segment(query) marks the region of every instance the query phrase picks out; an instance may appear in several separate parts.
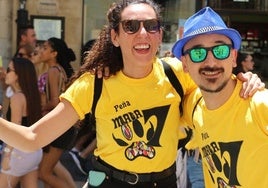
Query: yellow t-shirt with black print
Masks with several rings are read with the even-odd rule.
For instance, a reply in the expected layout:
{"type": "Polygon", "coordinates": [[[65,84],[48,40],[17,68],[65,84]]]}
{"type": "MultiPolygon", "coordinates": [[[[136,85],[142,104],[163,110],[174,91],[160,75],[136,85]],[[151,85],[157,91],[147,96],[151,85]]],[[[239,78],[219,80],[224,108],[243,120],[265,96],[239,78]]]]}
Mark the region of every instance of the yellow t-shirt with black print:
{"type": "MultiPolygon", "coordinates": [[[[133,79],[126,76],[120,71],[115,75],[103,80],[102,93],[97,103],[95,113],[96,121],[97,143],[97,148],[94,152],[94,154],[110,165],[118,169],[138,173],[142,173],[159,172],[169,167],[175,162],[176,158],[179,135],[179,121],[180,119],[179,106],[181,99],[179,95],[169,82],[159,58],[155,58],[152,71],[147,77],[139,79],[133,79]]],[[[94,76],[89,73],[85,73],[71,85],[61,97],[69,101],[72,105],[81,119],[83,119],[85,114],[91,111],[93,97],[94,81],[94,76]]],[[[175,58],[166,58],[165,61],[170,64],[174,72],[182,84],[183,89],[186,94],[194,90],[196,86],[186,73],[183,72],[181,63],[175,58]]]]}
{"type": "Polygon", "coordinates": [[[252,187],[264,188],[268,188],[268,162],[267,158],[268,154],[268,90],[258,91],[252,98],[246,99],[240,98],[239,94],[242,84],[238,81],[233,93],[226,103],[216,110],[207,110],[203,99],[198,103],[192,118],[193,109],[197,101],[201,95],[198,89],[187,97],[184,102],[184,119],[189,125],[193,125],[194,140],[187,145],[190,148],[192,143],[194,147],[199,147],[202,158],[204,177],[205,183],[205,187],[212,188],[220,187],[237,188],[241,187],[246,188],[254,188],[252,187]]]}

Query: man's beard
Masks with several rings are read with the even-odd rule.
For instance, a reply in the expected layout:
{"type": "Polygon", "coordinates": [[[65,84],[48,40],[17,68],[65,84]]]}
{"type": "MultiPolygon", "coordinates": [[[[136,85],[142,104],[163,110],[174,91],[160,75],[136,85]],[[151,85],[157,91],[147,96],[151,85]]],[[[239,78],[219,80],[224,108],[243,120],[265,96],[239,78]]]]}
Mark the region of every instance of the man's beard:
{"type": "MultiPolygon", "coordinates": [[[[199,85],[199,88],[204,91],[207,92],[211,93],[215,93],[219,92],[224,89],[228,82],[228,80],[224,81],[218,88],[214,89],[209,89],[208,87],[199,85]]],[[[214,82],[217,80],[212,80],[214,81],[210,80],[212,81],[210,82],[214,82]]]]}
{"type": "MultiPolygon", "coordinates": [[[[219,92],[227,85],[228,81],[229,80],[225,80],[219,87],[215,89],[211,89],[207,87],[205,86],[207,85],[201,86],[203,85],[199,85],[199,88],[204,91],[206,92],[215,93],[219,92]]],[[[223,68],[209,67],[205,67],[199,70],[199,74],[202,74],[202,72],[216,72],[216,71],[220,72],[224,72],[224,69],[223,68]]],[[[208,78],[207,81],[208,82],[213,84],[217,82],[217,78],[213,79],[214,78],[208,78]]]]}

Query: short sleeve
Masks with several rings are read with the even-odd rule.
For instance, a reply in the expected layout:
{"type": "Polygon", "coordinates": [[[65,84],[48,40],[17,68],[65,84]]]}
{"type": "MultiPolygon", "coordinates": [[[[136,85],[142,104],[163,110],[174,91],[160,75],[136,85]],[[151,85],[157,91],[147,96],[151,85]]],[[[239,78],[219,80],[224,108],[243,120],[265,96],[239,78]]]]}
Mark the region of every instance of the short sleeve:
{"type": "Polygon", "coordinates": [[[72,84],[64,93],[60,95],[60,100],[64,99],[70,102],[79,116],[80,119],[84,119],[85,114],[90,113],[91,109],[93,98],[94,75],[92,75],[89,73],[85,73],[75,81],[72,84]]]}

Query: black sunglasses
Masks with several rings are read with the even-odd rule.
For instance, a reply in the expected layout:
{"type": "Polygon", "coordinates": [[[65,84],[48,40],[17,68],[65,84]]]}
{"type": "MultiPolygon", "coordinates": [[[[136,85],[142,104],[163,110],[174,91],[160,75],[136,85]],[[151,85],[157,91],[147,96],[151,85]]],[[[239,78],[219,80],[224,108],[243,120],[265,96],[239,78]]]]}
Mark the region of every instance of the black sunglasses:
{"type": "Polygon", "coordinates": [[[35,50],[32,54],[32,56],[34,56],[38,55],[38,52],[36,51],[35,50]]]}
{"type": "Polygon", "coordinates": [[[183,53],[184,55],[189,54],[190,58],[191,59],[193,63],[200,63],[204,61],[207,57],[208,51],[211,51],[214,57],[219,60],[223,60],[228,58],[230,54],[230,52],[232,45],[230,44],[221,44],[219,45],[218,45],[210,47],[194,47],[192,48],[187,50],[183,53]]]}
{"type": "Polygon", "coordinates": [[[129,34],[133,34],[137,32],[140,28],[141,24],[142,21],[143,25],[143,26],[148,33],[154,33],[159,32],[160,28],[160,21],[156,19],[149,19],[147,20],[125,20],[121,21],[122,25],[124,31],[129,34]]]}
{"type": "Polygon", "coordinates": [[[15,70],[14,70],[9,67],[7,67],[6,73],[13,72],[11,71],[15,72],[15,70]]]}
{"type": "Polygon", "coordinates": [[[17,57],[22,58],[25,56],[27,56],[27,54],[21,53],[17,53],[17,57]]]}

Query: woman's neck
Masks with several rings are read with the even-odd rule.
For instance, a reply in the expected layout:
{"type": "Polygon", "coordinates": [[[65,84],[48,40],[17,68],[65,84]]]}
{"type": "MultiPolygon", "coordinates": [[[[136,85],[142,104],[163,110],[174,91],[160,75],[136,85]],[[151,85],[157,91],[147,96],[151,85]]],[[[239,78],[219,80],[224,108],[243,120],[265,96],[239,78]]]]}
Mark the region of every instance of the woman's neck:
{"type": "Polygon", "coordinates": [[[122,70],[123,74],[131,78],[138,79],[143,78],[147,76],[151,73],[153,68],[153,64],[150,64],[146,66],[132,66],[124,65],[123,69],[122,70]]]}
{"type": "Polygon", "coordinates": [[[58,62],[57,61],[53,59],[54,60],[49,60],[47,63],[49,67],[57,66],[58,64],[58,62]]]}
{"type": "Polygon", "coordinates": [[[22,89],[18,86],[12,86],[12,91],[13,89],[14,93],[22,92],[22,89]]]}

